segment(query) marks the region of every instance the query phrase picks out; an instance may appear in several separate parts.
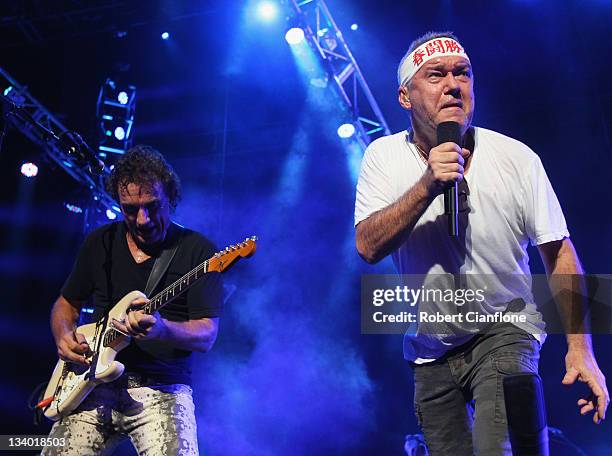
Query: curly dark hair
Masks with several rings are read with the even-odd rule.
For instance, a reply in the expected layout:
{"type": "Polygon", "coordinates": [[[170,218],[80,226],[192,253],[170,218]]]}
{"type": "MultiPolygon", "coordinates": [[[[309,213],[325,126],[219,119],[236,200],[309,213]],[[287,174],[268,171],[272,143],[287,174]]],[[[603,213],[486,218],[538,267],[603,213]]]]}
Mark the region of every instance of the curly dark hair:
{"type": "Polygon", "coordinates": [[[130,182],[142,186],[153,186],[157,182],[161,183],[165,193],[169,200],[170,206],[174,210],[180,198],[180,180],[171,166],[165,159],[160,152],[150,146],[144,145],[136,145],[119,158],[112,171],[106,180],[106,190],[118,201],[119,199],[118,190],[120,186],[125,190],[130,182]]]}

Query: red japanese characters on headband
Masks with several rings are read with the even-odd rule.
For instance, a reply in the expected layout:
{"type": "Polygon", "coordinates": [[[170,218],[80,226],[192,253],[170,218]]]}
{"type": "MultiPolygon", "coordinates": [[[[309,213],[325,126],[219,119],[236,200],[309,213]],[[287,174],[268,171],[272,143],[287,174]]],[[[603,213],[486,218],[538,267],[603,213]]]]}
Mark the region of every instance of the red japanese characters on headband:
{"type": "Polygon", "coordinates": [[[401,64],[398,74],[398,82],[400,86],[408,82],[425,63],[431,59],[446,56],[458,56],[466,58],[469,62],[469,58],[460,44],[451,38],[443,37],[430,40],[417,47],[401,64]]]}

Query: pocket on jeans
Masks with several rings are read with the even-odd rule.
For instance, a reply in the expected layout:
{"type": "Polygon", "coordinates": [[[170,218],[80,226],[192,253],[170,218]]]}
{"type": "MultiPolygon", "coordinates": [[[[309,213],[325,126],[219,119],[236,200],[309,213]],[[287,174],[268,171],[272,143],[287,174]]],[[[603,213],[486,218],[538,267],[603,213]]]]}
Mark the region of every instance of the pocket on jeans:
{"type": "Polygon", "coordinates": [[[506,423],[506,417],[503,386],[503,378],[509,375],[523,373],[538,373],[538,354],[519,352],[500,352],[491,354],[492,365],[496,372],[497,380],[495,403],[495,416],[494,421],[497,423],[506,423]]]}
{"type": "Polygon", "coordinates": [[[510,352],[505,352],[503,353],[497,353],[492,355],[493,364],[495,369],[499,374],[506,375],[521,373],[537,373],[538,369],[538,357],[529,354],[510,352]]]}

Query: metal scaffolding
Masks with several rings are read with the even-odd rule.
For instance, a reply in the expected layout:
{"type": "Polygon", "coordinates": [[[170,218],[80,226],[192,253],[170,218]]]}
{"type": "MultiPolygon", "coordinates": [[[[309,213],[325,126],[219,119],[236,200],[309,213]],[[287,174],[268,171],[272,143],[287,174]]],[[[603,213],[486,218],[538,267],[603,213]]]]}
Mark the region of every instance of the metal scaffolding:
{"type": "Polygon", "coordinates": [[[106,208],[118,213],[119,209],[113,198],[105,191],[103,179],[109,172],[108,168],[100,169],[100,173],[91,172],[96,165],[83,159],[83,153],[78,153],[77,146],[66,141],[62,138],[72,133],[37,100],[30,94],[26,87],[21,85],[10,76],[4,69],[0,68],[0,75],[3,79],[2,90],[2,118],[3,122],[9,123],[34,143],[42,148],[48,157],[80,184],[89,190],[93,199],[106,208]]]}
{"type": "Polygon", "coordinates": [[[98,152],[101,157],[107,157],[107,153],[123,155],[131,146],[133,138],[132,129],[134,122],[136,99],[136,88],[132,85],[126,84],[122,86],[110,78],[107,78],[100,90],[97,105],[97,112],[100,140],[98,146],[98,152]]]}
{"type": "Polygon", "coordinates": [[[352,115],[352,120],[356,130],[355,135],[361,146],[365,149],[370,142],[380,136],[389,135],[390,131],[382,113],[342,33],[335,22],[324,0],[307,0],[303,1],[289,0],[294,10],[298,26],[304,30],[304,34],[309,43],[315,50],[335,83],[336,89],[352,115]]]}

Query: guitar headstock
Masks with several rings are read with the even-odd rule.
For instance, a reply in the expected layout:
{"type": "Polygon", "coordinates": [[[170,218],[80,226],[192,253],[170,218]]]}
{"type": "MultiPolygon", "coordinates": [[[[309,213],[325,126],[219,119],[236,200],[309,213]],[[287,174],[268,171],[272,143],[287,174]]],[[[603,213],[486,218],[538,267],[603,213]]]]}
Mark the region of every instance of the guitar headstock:
{"type": "Polygon", "coordinates": [[[245,257],[250,257],[256,250],[256,246],[257,236],[252,236],[254,237],[247,238],[242,242],[238,244],[229,246],[223,250],[218,252],[209,260],[208,271],[215,271],[222,272],[231,266],[238,258],[245,257]]]}

